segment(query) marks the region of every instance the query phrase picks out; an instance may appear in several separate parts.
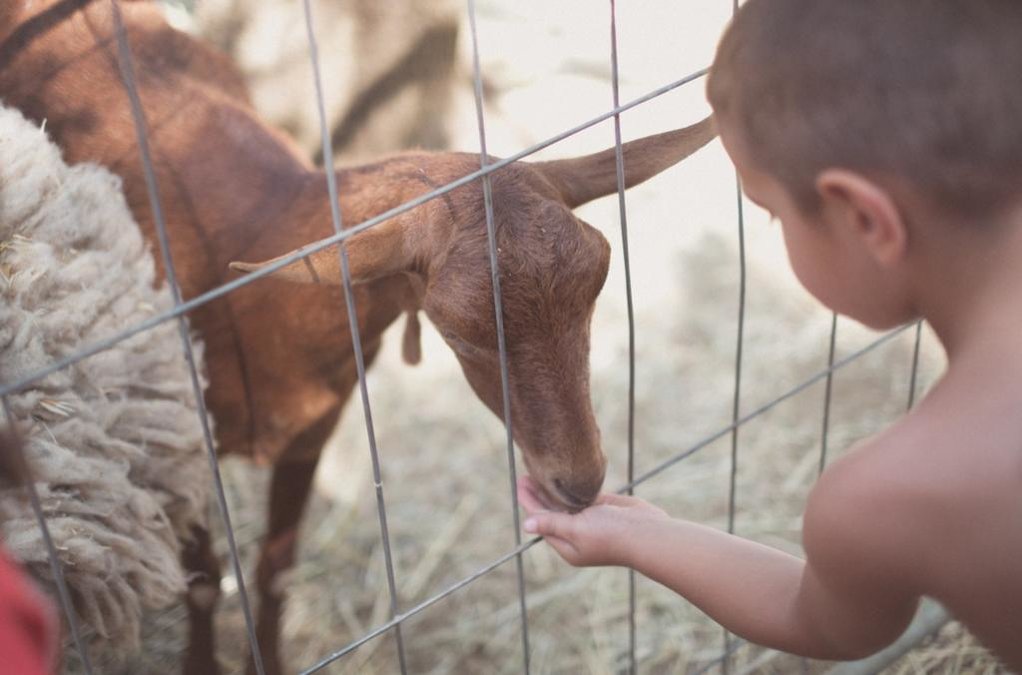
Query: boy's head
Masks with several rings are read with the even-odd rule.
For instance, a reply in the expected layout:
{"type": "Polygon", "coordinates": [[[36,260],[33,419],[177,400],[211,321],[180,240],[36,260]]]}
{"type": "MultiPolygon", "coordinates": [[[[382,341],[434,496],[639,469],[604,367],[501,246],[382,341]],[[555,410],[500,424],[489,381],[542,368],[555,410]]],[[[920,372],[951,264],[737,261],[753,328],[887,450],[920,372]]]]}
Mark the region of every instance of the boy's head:
{"type": "Polygon", "coordinates": [[[820,170],[840,166],[877,177],[901,180],[932,206],[960,217],[981,218],[1017,199],[1022,181],[1022,2],[1014,0],[748,0],[721,41],[709,79],[708,94],[720,122],[739,133],[758,164],[785,184],[801,207],[811,212],[818,203],[814,182],[820,170]]]}
{"type": "Polygon", "coordinates": [[[772,196],[761,200],[781,218],[795,270],[804,284],[828,306],[881,328],[913,317],[908,297],[891,299],[886,308],[858,307],[855,296],[885,294],[884,257],[903,254],[913,222],[938,220],[980,228],[1020,202],[1022,179],[1022,1],[1005,0],[747,0],[722,39],[708,80],[708,94],[722,137],[754,199],[753,187],[782,192],[790,213],[772,196]],[[869,221],[874,214],[879,222],[892,217],[902,232],[880,231],[877,241],[866,241],[863,259],[845,255],[840,242],[829,241],[834,259],[800,263],[792,246],[815,246],[821,242],[792,241],[792,235],[822,237],[824,233],[790,232],[786,219],[815,220],[846,217],[869,221]],[[837,264],[851,267],[865,285],[844,291],[819,287],[837,264]]]}

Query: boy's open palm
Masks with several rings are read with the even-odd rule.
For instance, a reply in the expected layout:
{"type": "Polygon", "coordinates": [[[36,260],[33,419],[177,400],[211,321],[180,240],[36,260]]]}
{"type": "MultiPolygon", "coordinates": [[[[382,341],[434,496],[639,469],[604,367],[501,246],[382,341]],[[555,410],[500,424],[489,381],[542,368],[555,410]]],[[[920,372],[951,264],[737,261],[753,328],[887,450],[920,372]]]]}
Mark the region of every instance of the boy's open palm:
{"type": "Polygon", "coordinates": [[[567,562],[575,566],[628,565],[630,560],[630,535],[652,522],[668,518],[666,512],[636,497],[605,493],[601,494],[593,505],[575,514],[554,511],[547,507],[535,482],[529,476],[518,480],[519,499],[528,516],[524,524],[525,532],[544,536],[547,541],[567,562]]]}

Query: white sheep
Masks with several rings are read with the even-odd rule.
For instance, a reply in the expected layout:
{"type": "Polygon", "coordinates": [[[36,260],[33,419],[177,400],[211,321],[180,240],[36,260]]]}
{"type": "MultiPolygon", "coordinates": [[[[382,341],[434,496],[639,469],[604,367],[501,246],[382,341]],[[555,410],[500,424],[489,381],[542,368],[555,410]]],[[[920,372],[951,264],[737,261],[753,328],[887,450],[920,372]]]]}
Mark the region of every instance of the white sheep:
{"type": "MultiPolygon", "coordinates": [[[[210,480],[202,433],[179,333],[174,322],[167,322],[49,376],[10,396],[10,404],[79,618],[114,653],[126,653],[138,644],[142,612],[173,603],[187,588],[179,560],[180,544],[197,524],[205,527],[210,480]]],[[[14,110],[0,106],[0,378],[9,383],[173,306],[165,284],[155,287],[154,260],[122,197],[120,179],[94,165],[67,166],[44,132],[14,110]]],[[[0,491],[0,533],[6,546],[45,586],[54,587],[42,534],[28,503],[15,490],[0,491]]]]}

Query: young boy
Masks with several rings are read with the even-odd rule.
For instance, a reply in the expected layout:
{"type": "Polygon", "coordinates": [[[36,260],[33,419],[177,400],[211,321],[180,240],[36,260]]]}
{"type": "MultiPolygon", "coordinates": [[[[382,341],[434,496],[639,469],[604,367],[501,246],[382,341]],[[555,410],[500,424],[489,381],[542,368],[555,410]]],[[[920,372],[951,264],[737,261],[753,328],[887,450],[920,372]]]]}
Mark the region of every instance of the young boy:
{"type": "Polygon", "coordinates": [[[861,443],[824,473],[809,497],[802,530],[806,560],[702,526],[676,519],[636,498],[603,494],[594,505],[573,516],[548,510],[537,487],[525,478],[519,487],[528,531],[540,534],[573,565],[626,565],[675,590],[734,632],[755,643],[810,657],[845,660],[865,656],[891,643],[908,624],[922,595],[939,600],[1014,671],[1022,667],[1022,318],[1022,1],[1008,0],[748,0],[721,41],[707,86],[723,144],[737,167],[747,196],[780,219],[792,267],[803,285],[827,307],[881,330],[923,317],[930,323],[948,354],[949,370],[919,406],[887,430],[861,443]]]}

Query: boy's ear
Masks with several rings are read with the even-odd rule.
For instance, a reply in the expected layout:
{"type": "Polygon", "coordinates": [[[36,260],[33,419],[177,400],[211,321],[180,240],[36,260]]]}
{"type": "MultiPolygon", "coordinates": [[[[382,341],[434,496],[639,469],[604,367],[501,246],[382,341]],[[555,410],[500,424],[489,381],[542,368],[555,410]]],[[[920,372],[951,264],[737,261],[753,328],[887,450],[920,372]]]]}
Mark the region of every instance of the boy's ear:
{"type": "Polygon", "coordinates": [[[816,189],[820,197],[823,212],[854,236],[880,265],[887,267],[899,262],[906,254],[908,243],[908,230],[900,209],[888,191],[863,175],[849,170],[831,168],[820,173],[816,181],[816,189]]]}

